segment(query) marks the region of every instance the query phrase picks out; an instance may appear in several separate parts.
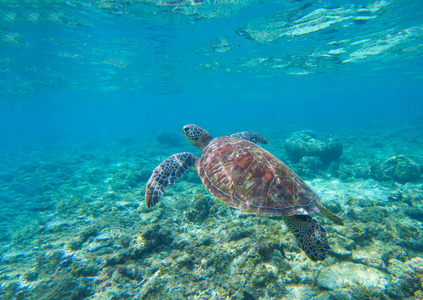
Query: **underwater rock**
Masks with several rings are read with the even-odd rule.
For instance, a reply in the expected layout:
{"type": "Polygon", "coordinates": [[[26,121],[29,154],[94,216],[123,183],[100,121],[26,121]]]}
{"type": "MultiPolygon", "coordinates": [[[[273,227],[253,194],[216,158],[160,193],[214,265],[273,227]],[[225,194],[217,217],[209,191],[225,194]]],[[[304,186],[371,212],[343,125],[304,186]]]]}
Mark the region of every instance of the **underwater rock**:
{"type": "Polygon", "coordinates": [[[390,191],[390,195],[388,196],[388,200],[394,202],[398,202],[402,200],[403,200],[404,196],[403,195],[400,191],[390,191]]]}
{"type": "Polygon", "coordinates": [[[5,263],[14,263],[18,261],[23,259],[27,259],[31,254],[31,252],[29,251],[25,252],[17,251],[9,251],[11,252],[7,252],[0,256],[0,262],[5,263]]]}
{"type": "Polygon", "coordinates": [[[85,260],[74,260],[71,265],[72,269],[71,274],[76,277],[91,277],[95,276],[99,273],[100,269],[101,268],[94,263],[87,259],[83,259],[85,260]]]}
{"type": "Polygon", "coordinates": [[[384,207],[379,206],[375,206],[373,207],[369,207],[357,208],[355,214],[355,218],[359,220],[364,223],[372,222],[379,223],[380,223],[384,220],[385,220],[388,215],[388,210],[384,207]]]}
{"type": "Polygon", "coordinates": [[[423,258],[421,257],[414,257],[406,262],[406,265],[410,267],[414,271],[415,275],[423,278],[423,258]]]}
{"type": "Polygon", "coordinates": [[[355,241],[349,239],[342,236],[338,236],[336,239],[332,239],[331,247],[329,251],[330,254],[342,260],[350,259],[352,255],[352,251],[350,251],[356,249],[356,245],[355,241]]]}
{"type": "Polygon", "coordinates": [[[144,272],[140,268],[135,265],[131,264],[132,265],[118,266],[117,269],[116,269],[119,274],[131,280],[135,280],[140,281],[143,279],[144,272]]]}
{"type": "Polygon", "coordinates": [[[414,206],[412,207],[407,207],[404,211],[405,214],[411,218],[421,222],[423,222],[423,207],[421,206],[414,206]]]}
{"type": "Polygon", "coordinates": [[[23,297],[17,298],[19,297],[15,297],[19,294],[19,290],[21,289],[21,285],[19,281],[17,280],[12,280],[14,281],[5,282],[0,284],[0,296],[4,296],[5,299],[24,299],[23,297]]]}
{"type": "Polygon", "coordinates": [[[278,268],[270,264],[265,263],[263,264],[259,264],[255,269],[251,279],[252,282],[255,287],[264,287],[272,281],[276,279],[278,274],[278,268]]]}
{"type": "Polygon", "coordinates": [[[366,265],[370,267],[382,270],[386,270],[386,266],[382,258],[382,254],[379,252],[375,251],[371,249],[367,249],[363,248],[365,249],[360,249],[352,252],[352,259],[351,257],[352,262],[366,265]]]}
{"type": "Polygon", "coordinates": [[[416,257],[404,263],[404,262],[394,259],[390,259],[388,263],[389,267],[388,268],[389,272],[396,280],[392,280],[391,284],[388,288],[387,292],[389,296],[397,298],[403,298],[412,297],[415,293],[416,290],[423,288],[423,259],[419,257],[416,257]]]}
{"type": "Polygon", "coordinates": [[[344,164],[340,164],[340,163],[336,161],[332,161],[329,165],[328,169],[328,173],[332,176],[337,177],[343,180],[347,180],[354,177],[356,172],[355,168],[357,167],[344,164]]]}
{"type": "Polygon", "coordinates": [[[331,247],[328,252],[331,255],[341,260],[346,260],[351,258],[352,254],[352,252],[345,249],[341,247],[331,246],[331,247]]]}
{"type": "Polygon", "coordinates": [[[172,232],[163,227],[158,224],[151,224],[143,230],[140,236],[134,239],[133,245],[129,247],[126,253],[126,256],[131,259],[139,259],[145,254],[154,251],[154,249],[161,246],[165,247],[170,245],[173,241],[172,232]]]}
{"type": "Polygon", "coordinates": [[[255,250],[260,256],[263,260],[264,261],[268,261],[272,258],[275,251],[275,250],[280,252],[278,253],[281,254],[280,250],[284,251],[280,245],[273,241],[264,241],[260,243],[257,246],[255,250]]]}
{"type": "Polygon", "coordinates": [[[96,265],[90,262],[81,252],[77,253],[71,252],[66,252],[62,250],[57,249],[52,251],[46,252],[36,258],[35,272],[39,273],[39,277],[42,278],[50,277],[52,274],[56,274],[64,269],[67,274],[73,273],[78,276],[82,274],[87,274],[87,276],[93,276],[97,274],[99,270],[96,265]],[[87,265],[91,266],[89,273],[86,269],[87,265]]]}
{"type": "Polygon", "coordinates": [[[211,208],[214,204],[213,200],[212,200],[208,197],[201,194],[197,196],[194,196],[194,200],[191,209],[185,212],[185,216],[189,221],[194,222],[202,222],[208,217],[211,208]]]}
{"type": "Polygon", "coordinates": [[[182,137],[174,132],[166,131],[161,131],[156,138],[159,143],[159,144],[163,145],[172,146],[179,146],[182,141],[182,137]]]}
{"type": "Polygon", "coordinates": [[[324,206],[332,212],[336,214],[340,214],[343,210],[340,203],[335,201],[325,201],[324,204],[324,206]]]}
{"type": "Polygon", "coordinates": [[[113,266],[121,264],[124,264],[126,260],[124,254],[120,253],[116,253],[112,255],[111,255],[106,259],[105,264],[105,265],[109,266],[113,266]]]}
{"type": "Polygon", "coordinates": [[[388,181],[393,180],[402,183],[410,182],[415,181],[420,178],[420,169],[418,164],[412,160],[408,158],[403,155],[397,155],[399,156],[394,156],[380,163],[377,163],[372,166],[372,177],[377,180],[382,181],[388,181]]]}
{"type": "Polygon", "coordinates": [[[246,238],[250,236],[254,233],[254,230],[252,229],[244,228],[239,226],[235,226],[237,227],[232,228],[227,231],[227,236],[229,241],[236,241],[241,239],[246,238]]]}
{"type": "Polygon", "coordinates": [[[223,53],[228,51],[232,49],[228,42],[225,38],[218,38],[214,40],[213,39],[211,46],[210,44],[210,48],[214,51],[219,53],[223,53]]]}
{"type": "Polygon", "coordinates": [[[384,261],[389,261],[390,259],[394,259],[399,260],[403,262],[407,261],[409,258],[409,256],[407,252],[401,247],[397,245],[389,245],[389,247],[385,247],[385,248],[382,252],[382,256],[384,261]]]}
{"type": "Polygon", "coordinates": [[[318,173],[323,167],[323,163],[322,162],[318,157],[309,156],[305,156],[301,158],[299,162],[296,166],[296,170],[299,175],[304,176],[309,176],[312,174],[318,173]]]}
{"type": "Polygon", "coordinates": [[[389,277],[383,272],[371,267],[359,264],[348,262],[343,262],[331,265],[320,270],[317,277],[317,282],[320,287],[331,290],[346,288],[350,288],[356,286],[367,288],[376,288],[382,290],[386,288],[390,282],[389,277]]]}
{"type": "Polygon", "coordinates": [[[287,152],[289,158],[294,162],[299,162],[302,158],[306,156],[313,157],[318,157],[322,163],[327,164],[340,158],[343,151],[343,147],[341,143],[338,139],[334,138],[330,138],[324,141],[318,140],[313,132],[309,130],[302,130],[304,131],[295,132],[290,138],[285,141],[285,148],[287,152]]]}
{"type": "Polygon", "coordinates": [[[79,235],[78,239],[71,242],[69,244],[70,249],[75,250],[76,250],[80,249],[85,242],[91,237],[96,236],[98,232],[98,228],[94,227],[91,227],[84,229],[79,235]]]}
{"type": "Polygon", "coordinates": [[[24,279],[28,282],[36,281],[38,278],[39,273],[35,271],[28,271],[30,272],[26,272],[23,276],[24,279]]]}
{"type": "Polygon", "coordinates": [[[175,260],[176,263],[179,268],[185,268],[189,270],[192,270],[194,267],[194,263],[195,259],[190,255],[189,254],[185,254],[185,255],[178,256],[175,260]]]}
{"type": "Polygon", "coordinates": [[[65,273],[64,274],[60,273],[43,280],[36,285],[32,291],[33,296],[32,299],[69,299],[71,300],[84,299],[93,294],[94,282],[87,278],[75,278],[65,273]]]}
{"type": "Polygon", "coordinates": [[[55,232],[60,231],[71,226],[71,223],[67,221],[63,220],[54,220],[48,223],[44,226],[44,230],[50,232],[55,232]]]}
{"type": "Polygon", "coordinates": [[[111,245],[112,241],[102,241],[94,240],[84,249],[88,252],[94,252],[98,251],[103,248],[107,247],[111,245]]]}

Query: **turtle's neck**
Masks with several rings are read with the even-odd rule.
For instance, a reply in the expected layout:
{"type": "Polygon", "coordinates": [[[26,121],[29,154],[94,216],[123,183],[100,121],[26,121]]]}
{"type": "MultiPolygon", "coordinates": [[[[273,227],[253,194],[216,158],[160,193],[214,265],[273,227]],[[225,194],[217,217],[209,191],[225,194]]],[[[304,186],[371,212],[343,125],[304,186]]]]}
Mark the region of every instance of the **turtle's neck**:
{"type": "Polygon", "coordinates": [[[202,134],[202,135],[199,139],[197,146],[202,153],[203,153],[204,149],[210,142],[213,138],[211,136],[208,132],[206,132],[202,134]]]}

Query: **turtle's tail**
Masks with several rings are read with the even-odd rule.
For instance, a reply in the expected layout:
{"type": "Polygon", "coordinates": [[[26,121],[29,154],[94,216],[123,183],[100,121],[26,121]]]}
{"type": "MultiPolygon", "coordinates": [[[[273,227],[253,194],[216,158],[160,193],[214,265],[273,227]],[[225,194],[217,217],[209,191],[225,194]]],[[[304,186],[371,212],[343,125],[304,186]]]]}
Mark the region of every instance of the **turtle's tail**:
{"type": "Polygon", "coordinates": [[[322,206],[320,209],[320,213],[330,220],[334,223],[338,225],[344,226],[344,224],[343,220],[333,213],[324,207],[322,206]]]}
{"type": "Polygon", "coordinates": [[[294,215],[292,216],[284,216],[283,219],[290,230],[295,236],[298,242],[303,250],[310,259],[314,261],[323,261],[326,257],[328,250],[330,249],[326,233],[326,231],[318,222],[307,215],[294,215]]]}

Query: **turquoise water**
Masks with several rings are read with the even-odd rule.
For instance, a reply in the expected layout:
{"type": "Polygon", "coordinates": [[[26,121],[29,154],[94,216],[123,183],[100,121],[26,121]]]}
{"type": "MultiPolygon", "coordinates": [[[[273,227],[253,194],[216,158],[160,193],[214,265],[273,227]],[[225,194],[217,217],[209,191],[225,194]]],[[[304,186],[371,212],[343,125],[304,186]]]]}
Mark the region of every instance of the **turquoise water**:
{"type": "Polygon", "coordinates": [[[422,297],[423,201],[423,142],[423,1],[184,1],[0,1],[0,225],[0,297],[7,299],[326,299],[361,299],[367,294],[371,298],[410,299],[422,297]],[[300,175],[322,198],[323,204],[346,221],[344,229],[314,214],[327,231],[332,249],[325,261],[317,264],[307,260],[281,220],[245,214],[221,204],[206,191],[194,171],[184,174],[175,186],[166,191],[162,206],[151,211],[144,208],[145,187],[153,169],[171,154],[186,151],[202,154],[183,139],[182,126],[192,123],[200,125],[216,137],[244,131],[258,132],[271,142],[265,147],[300,175]],[[305,160],[295,161],[287,150],[285,142],[300,130],[313,130],[316,140],[338,139],[343,147],[342,155],[329,163],[321,161],[318,154],[307,155],[305,160]],[[361,277],[377,278],[362,288],[361,277]],[[337,282],[327,274],[337,274],[344,282],[337,282]],[[149,232],[160,232],[159,236],[149,240],[149,232]]]}

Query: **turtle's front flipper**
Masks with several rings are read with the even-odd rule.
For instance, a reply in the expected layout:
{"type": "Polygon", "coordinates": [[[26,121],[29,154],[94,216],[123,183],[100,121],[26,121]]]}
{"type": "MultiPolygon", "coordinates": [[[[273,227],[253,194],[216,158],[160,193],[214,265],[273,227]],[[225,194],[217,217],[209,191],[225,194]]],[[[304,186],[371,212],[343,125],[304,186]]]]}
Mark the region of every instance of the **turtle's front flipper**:
{"type": "Polygon", "coordinates": [[[316,261],[323,261],[326,257],[327,252],[330,248],[328,242],[326,231],[318,222],[307,215],[295,215],[293,216],[285,216],[283,219],[288,227],[295,236],[301,247],[306,254],[311,260],[316,261]]]}
{"type": "Polygon", "coordinates": [[[263,137],[262,136],[252,132],[242,132],[240,133],[236,133],[231,135],[231,137],[237,138],[244,139],[257,144],[261,143],[262,144],[268,144],[269,142],[263,137]]]}
{"type": "Polygon", "coordinates": [[[194,155],[188,152],[184,152],[182,153],[174,154],[161,163],[158,167],[155,168],[147,184],[145,199],[147,207],[150,208],[154,207],[158,202],[165,190],[167,188],[173,184],[189,167],[194,166],[198,158],[194,155]]]}

